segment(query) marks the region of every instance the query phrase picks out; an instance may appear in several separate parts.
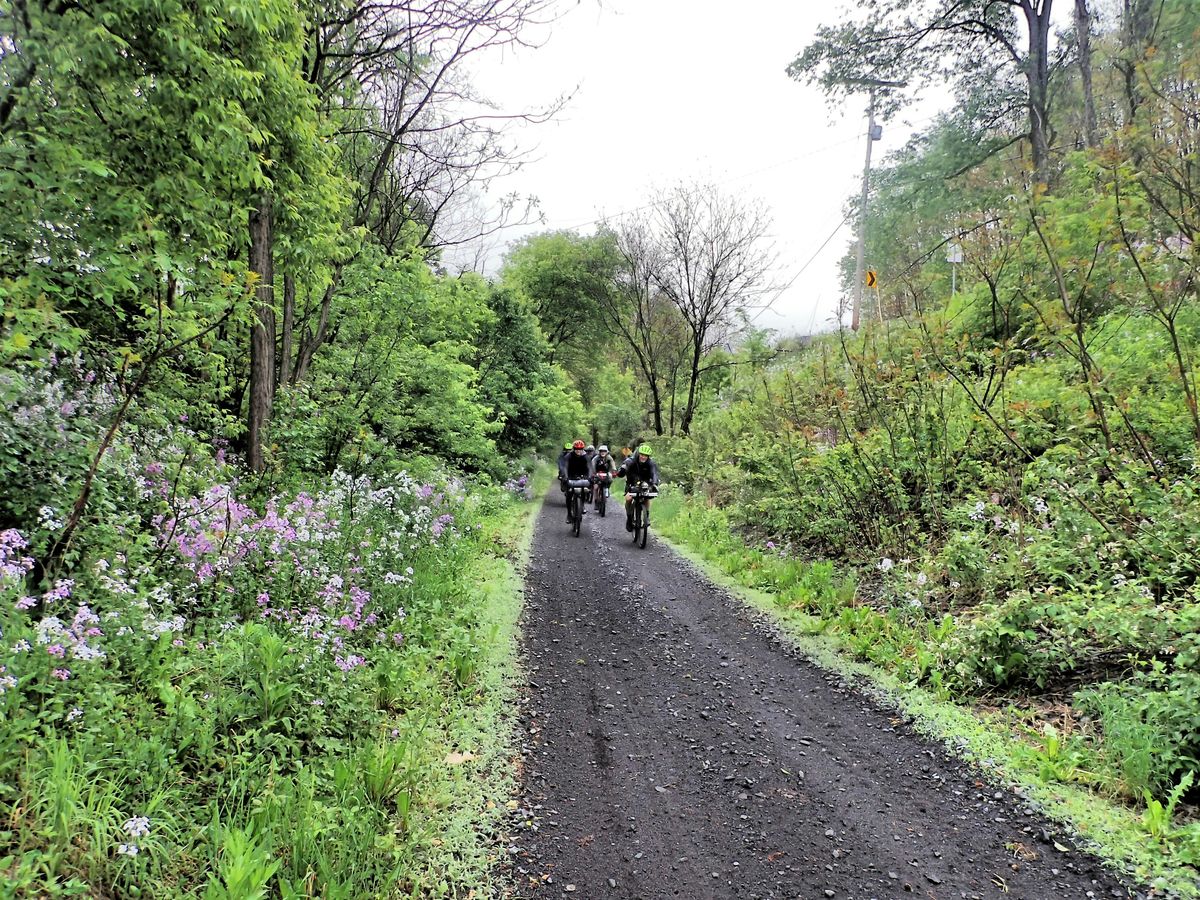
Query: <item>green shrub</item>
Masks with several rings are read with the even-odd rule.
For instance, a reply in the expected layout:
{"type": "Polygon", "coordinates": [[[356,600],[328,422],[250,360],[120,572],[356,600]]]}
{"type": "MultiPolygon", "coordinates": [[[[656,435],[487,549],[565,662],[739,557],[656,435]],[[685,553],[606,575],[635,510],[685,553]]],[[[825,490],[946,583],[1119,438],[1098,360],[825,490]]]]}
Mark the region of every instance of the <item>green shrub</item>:
{"type": "Polygon", "coordinates": [[[1099,684],[1075,694],[1076,703],[1097,717],[1103,729],[1101,756],[1112,769],[1119,774],[1128,792],[1137,797],[1147,792],[1162,798],[1182,777],[1200,770],[1200,672],[1192,670],[1169,672],[1160,664],[1150,670],[1137,673],[1129,682],[1099,684]]]}

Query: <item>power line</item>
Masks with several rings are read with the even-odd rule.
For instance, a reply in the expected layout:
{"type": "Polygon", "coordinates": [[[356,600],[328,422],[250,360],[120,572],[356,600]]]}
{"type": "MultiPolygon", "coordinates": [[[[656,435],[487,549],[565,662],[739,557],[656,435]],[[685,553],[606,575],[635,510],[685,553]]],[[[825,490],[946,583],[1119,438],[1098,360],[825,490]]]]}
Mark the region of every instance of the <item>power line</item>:
{"type": "MultiPolygon", "coordinates": [[[[827,237],[810,257],[792,277],[791,283],[794,283],[825,249],[850,218],[851,213],[847,213],[838,223],[827,237]]],[[[770,303],[758,311],[755,315],[750,318],[749,323],[753,324],[760,316],[771,308],[770,303]]],[[[812,316],[810,318],[810,328],[816,313],[816,308],[814,304],[812,316]]]]}

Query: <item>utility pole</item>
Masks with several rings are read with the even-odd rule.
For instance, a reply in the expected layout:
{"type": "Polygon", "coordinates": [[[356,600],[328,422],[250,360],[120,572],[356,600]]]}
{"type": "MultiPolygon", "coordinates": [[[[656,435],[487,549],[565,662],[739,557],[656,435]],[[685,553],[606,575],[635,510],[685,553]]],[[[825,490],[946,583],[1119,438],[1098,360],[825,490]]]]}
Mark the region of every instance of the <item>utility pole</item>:
{"type": "Polygon", "coordinates": [[[952,298],[956,296],[956,276],[957,266],[962,263],[964,259],[962,245],[956,242],[948,244],[946,260],[951,264],[952,278],[952,298]]]}
{"type": "Polygon", "coordinates": [[[875,124],[875,104],[877,87],[904,87],[908,82],[863,78],[861,79],[844,79],[845,83],[868,86],[869,90],[868,122],[865,161],[862,181],[856,257],[855,292],[852,310],[851,329],[857,331],[859,327],[864,288],[865,250],[869,180],[873,142],[880,139],[882,135],[882,127],[875,124]]]}

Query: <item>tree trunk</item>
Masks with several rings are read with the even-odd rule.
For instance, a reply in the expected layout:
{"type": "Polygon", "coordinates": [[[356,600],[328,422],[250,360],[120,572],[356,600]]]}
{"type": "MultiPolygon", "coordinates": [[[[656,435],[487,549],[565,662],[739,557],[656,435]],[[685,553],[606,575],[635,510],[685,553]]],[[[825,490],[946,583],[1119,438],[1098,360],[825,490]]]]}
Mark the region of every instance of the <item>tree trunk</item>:
{"type": "Polygon", "coordinates": [[[1091,14],[1087,6],[1087,0],[1075,0],[1074,15],[1078,46],[1080,75],[1084,102],[1084,120],[1083,127],[1085,144],[1090,148],[1096,147],[1099,141],[1096,110],[1092,78],[1091,51],[1090,40],[1091,14]]]}
{"type": "Polygon", "coordinates": [[[340,283],[342,268],[340,263],[335,269],[331,282],[323,295],[317,328],[314,332],[306,328],[306,333],[297,353],[296,363],[292,375],[292,384],[299,384],[306,375],[316,351],[325,340],[328,334],[328,326],[333,298],[340,283]]]}
{"type": "Polygon", "coordinates": [[[669,408],[668,427],[673,436],[675,433],[675,428],[677,397],[678,393],[677,388],[677,379],[678,371],[676,366],[672,372],[669,381],[671,393],[669,408]]]}
{"type": "Polygon", "coordinates": [[[662,418],[662,401],[656,379],[650,379],[650,385],[652,400],[652,411],[656,435],[661,436],[664,434],[662,418]]]}
{"type": "Polygon", "coordinates": [[[284,276],[283,287],[283,318],[281,338],[279,352],[279,371],[276,387],[289,384],[291,380],[296,292],[294,277],[290,274],[284,276]]]}
{"type": "Polygon", "coordinates": [[[1155,27],[1154,8],[1160,5],[1160,0],[1124,0],[1122,10],[1121,33],[1122,52],[1114,62],[1124,77],[1128,124],[1132,123],[1143,98],[1138,82],[1138,65],[1143,60],[1155,27]]]}
{"type": "Polygon", "coordinates": [[[1031,148],[1034,171],[1039,181],[1046,181],[1048,176],[1049,150],[1048,90],[1049,86],[1049,45],[1051,0],[1022,0],[1021,7],[1026,19],[1029,37],[1029,49],[1025,65],[1029,91],[1028,104],[1031,148]]]}
{"type": "Polygon", "coordinates": [[[690,427],[695,411],[697,388],[700,375],[700,364],[702,357],[702,346],[703,334],[694,345],[689,376],[688,399],[680,423],[680,433],[685,436],[689,434],[690,427]]]}
{"type": "Polygon", "coordinates": [[[249,269],[258,275],[251,328],[247,447],[247,461],[252,472],[262,472],[265,466],[263,450],[270,424],[275,372],[275,314],[273,298],[272,231],[271,197],[264,193],[260,199],[258,207],[249,213],[250,242],[249,269]]]}

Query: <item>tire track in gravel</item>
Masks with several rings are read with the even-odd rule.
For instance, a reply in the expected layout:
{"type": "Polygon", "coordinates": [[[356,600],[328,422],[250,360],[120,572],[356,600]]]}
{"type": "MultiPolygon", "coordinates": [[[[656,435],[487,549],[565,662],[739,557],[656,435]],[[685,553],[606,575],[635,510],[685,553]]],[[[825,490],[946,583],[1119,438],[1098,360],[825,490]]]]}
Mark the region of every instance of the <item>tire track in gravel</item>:
{"type": "Polygon", "coordinates": [[[512,891],[520,897],[705,898],[908,898],[1107,898],[1144,896],[1083,852],[1055,849],[1071,842],[1012,791],[983,783],[979,774],[915,734],[900,716],[794,653],[765,622],[660,544],[653,531],[646,551],[630,546],[619,506],[606,519],[589,512],[580,538],[572,538],[556,491],[540,513],[526,584],[523,649],[530,681],[521,717],[526,737],[521,807],[508,850],[512,891]]]}

